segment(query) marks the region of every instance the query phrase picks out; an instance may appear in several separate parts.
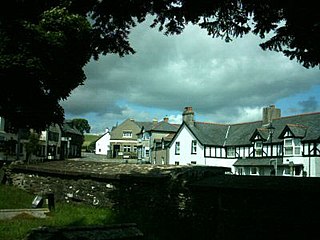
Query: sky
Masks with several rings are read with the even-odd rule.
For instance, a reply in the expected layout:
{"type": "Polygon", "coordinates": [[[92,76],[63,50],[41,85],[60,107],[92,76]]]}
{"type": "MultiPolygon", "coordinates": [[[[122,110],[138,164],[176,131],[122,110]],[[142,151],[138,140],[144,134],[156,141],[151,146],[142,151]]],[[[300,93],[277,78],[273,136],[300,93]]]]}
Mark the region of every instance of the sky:
{"type": "Polygon", "coordinates": [[[222,123],[236,123],[261,120],[262,116],[262,108],[272,104],[281,109],[282,116],[294,115],[303,113],[320,111],[320,73],[319,68],[305,68],[294,60],[290,60],[281,53],[270,51],[263,51],[258,45],[265,40],[252,34],[248,34],[241,38],[237,38],[228,43],[221,39],[209,37],[206,31],[194,25],[188,25],[182,34],[166,36],[155,28],[149,28],[150,22],[145,22],[134,28],[129,37],[130,43],[137,53],[120,58],[117,54],[102,55],[98,61],[91,60],[85,67],[86,79],[85,84],[75,89],[69,98],[61,103],[65,111],[65,119],[82,118],[87,119],[91,127],[91,133],[99,134],[130,118],[140,121],[151,121],[156,118],[159,122],[165,117],[169,117],[169,123],[181,123],[182,113],[186,106],[191,106],[195,113],[195,121],[222,123]]]}

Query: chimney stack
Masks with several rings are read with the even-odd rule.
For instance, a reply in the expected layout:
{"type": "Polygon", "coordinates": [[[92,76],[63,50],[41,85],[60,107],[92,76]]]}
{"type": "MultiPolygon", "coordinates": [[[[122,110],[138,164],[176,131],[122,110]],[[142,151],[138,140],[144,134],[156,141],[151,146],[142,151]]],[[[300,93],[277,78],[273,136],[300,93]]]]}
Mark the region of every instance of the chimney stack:
{"type": "Polygon", "coordinates": [[[153,125],[156,125],[158,123],[158,119],[156,118],[154,118],[152,122],[153,122],[153,125]]]}
{"type": "Polygon", "coordinates": [[[183,114],[182,113],[183,118],[183,122],[187,123],[185,124],[189,124],[193,125],[194,123],[194,113],[192,107],[188,106],[190,107],[185,107],[183,114]]]}
{"type": "Polygon", "coordinates": [[[167,116],[163,118],[163,121],[167,123],[169,122],[169,118],[167,116]]]}
{"type": "Polygon", "coordinates": [[[263,108],[262,124],[265,125],[269,124],[271,123],[273,119],[280,118],[281,116],[281,111],[280,109],[275,107],[275,105],[270,105],[270,106],[263,108]]]}

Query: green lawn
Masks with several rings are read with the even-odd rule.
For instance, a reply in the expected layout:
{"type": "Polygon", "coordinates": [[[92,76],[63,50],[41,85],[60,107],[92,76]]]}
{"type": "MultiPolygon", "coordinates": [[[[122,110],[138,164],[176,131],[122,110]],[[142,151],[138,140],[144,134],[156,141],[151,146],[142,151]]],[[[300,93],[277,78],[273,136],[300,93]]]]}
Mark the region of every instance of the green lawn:
{"type": "MultiPolygon", "coordinates": [[[[27,234],[32,228],[36,228],[40,226],[72,226],[95,225],[100,225],[113,223],[114,216],[111,210],[90,206],[74,204],[61,203],[57,202],[55,207],[55,211],[50,213],[49,217],[45,219],[27,218],[22,218],[24,217],[8,220],[0,221],[0,239],[11,240],[15,240],[24,239],[27,234]]],[[[0,209],[9,208],[30,208],[32,201],[35,196],[11,186],[0,185],[0,209]]]]}
{"type": "Polygon", "coordinates": [[[84,137],[84,141],[82,147],[83,149],[87,149],[90,145],[90,144],[94,143],[97,139],[101,137],[101,135],[85,134],[84,137]]]}

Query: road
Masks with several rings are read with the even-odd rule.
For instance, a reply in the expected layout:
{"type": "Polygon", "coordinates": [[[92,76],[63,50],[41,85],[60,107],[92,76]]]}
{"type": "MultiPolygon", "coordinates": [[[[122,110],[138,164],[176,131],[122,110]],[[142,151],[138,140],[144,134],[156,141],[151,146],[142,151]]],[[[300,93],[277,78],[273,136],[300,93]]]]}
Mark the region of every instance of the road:
{"type": "MultiPolygon", "coordinates": [[[[101,155],[93,153],[85,152],[81,152],[82,156],[83,157],[79,158],[73,160],[91,161],[107,162],[116,163],[137,163],[137,159],[111,159],[106,157],[108,156],[104,155],[101,155]]],[[[71,158],[70,160],[72,160],[71,158]]]]}

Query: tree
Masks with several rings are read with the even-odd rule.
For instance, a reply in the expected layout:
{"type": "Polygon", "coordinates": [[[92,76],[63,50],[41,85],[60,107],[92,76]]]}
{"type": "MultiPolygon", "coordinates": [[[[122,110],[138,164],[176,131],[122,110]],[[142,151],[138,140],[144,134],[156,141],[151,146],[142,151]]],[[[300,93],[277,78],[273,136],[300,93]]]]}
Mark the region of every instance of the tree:
{"type": "Polygon", "coordinates": [[[91,128],[87,120],[85,119],[72,119],[71,122],[72,126],[73,126],[77,129],[83,134],[86,132],[87,133],[89,133],[91,128]]]}
{"type": "Polygon", "coordinates": [[[27,141],[25,145],[26,153],[26,160],[29,164],[32,156],[32,154],[36,153],[39,147],[39,139],[40,135],[37,133],[33,131],[29,133],[28,143],[27,141]]]}
{"type": "Polygon", "coordinates": [[[92,56],[96,61],[100,54],[116,53],[122,56],[135,53],[127,38],[131,29],[145,20],[148,15],[154,15],[154,21],[151,27],[157,27],[166,34],[178,34],[182,32],[187,24],[196,24],[207,31],[212,37],[221,37],[227,42],[251,32],[265,38],[268,33],[274,33],[271,38],[260,44],[263,50],[280,51],[291,60],[295,59],[306,68],[320,66],[320,17],[316,3],[312,1],[244,0],[139,0],[119,0],[115,1],[101,0],[5,0],[0,2],[0,78],[8,85],[2,91],[0,97],[0,116],[10,120],[15,127],[31,127],[38,129],[50,124],[63,122],[64,112],[58,101],[67,98],[73,89],[84,83],[85,77],[83,68],[92,56]]]}
{"type": "Polygon", "coordinates": [[[85,78],[83,67],[90,59],[91,55],[90,43],[91,39],[91,29],[90,25],[85,17],[71,12],[63,5],[50,5],[45,1],[6,1],[9,7],[1,6],[0,23],[0,77],[4,85],[0,98],[0,115],[11,122],[11,124],[17,128],[29,127],[35,129],[43,129],[51,123],[62,123],[64,119],[64,109],[59,105],[59,101],[68,97],[71,91],[84,82],[85,78]],[[48,4],[47,8],[43,7],[48,4]]]}

